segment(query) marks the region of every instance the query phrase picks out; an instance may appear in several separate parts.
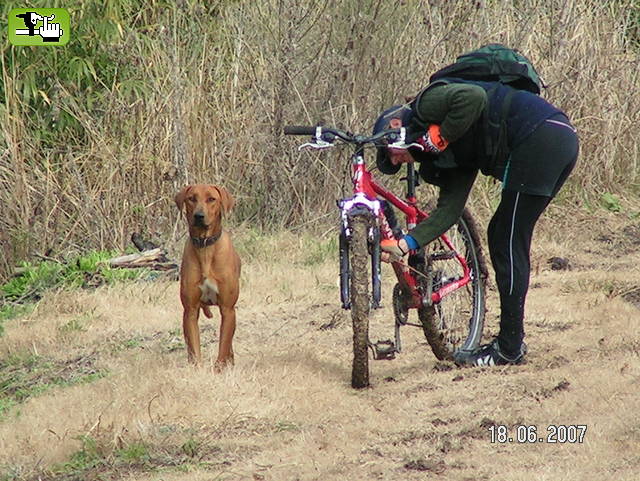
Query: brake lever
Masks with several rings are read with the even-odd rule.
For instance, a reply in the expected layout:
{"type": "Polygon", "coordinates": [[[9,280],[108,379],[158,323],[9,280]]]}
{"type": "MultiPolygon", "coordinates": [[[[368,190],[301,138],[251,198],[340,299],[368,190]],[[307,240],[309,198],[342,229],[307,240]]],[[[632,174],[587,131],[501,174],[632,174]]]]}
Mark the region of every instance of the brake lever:
{"type": "Polygon", "coordinates": [[[420,151],[424,151],[424,147],[419,143],[415,143],[405,144],[406,132],[406,128],[401,126],[400,131],[400,137],[395,143],[387,144],[387,148],[392,149],[406,150],[412,147],[419,149],[420,151]]]}
{"type": "Polygon", "coordinates": [[[424,147],[420,144],[416,143],[406,144],[403,142],[395,142],[397,143],[389,144],[388,143],[387,148],[392,149],[406,150],[413,147],[416,148],[421,151],[424,151],[424,147]]]}
{"type": "Polygon", "coordinates": [[[316,129],[315,138],[314,142],[309,142],[305,143],[298,147],[299,152],[304,149],[311,149],[320,150],[330,148],[335,146],[332,142],[328,142],[322,139],[322,127],[317,125],[316,129]]]}
{"type": "Polygon", "coordinates": [[[311,149],[320,150],[329,148],[334,147],[334,143],[327,142],[321,139],[316,139],[316,141],[314,142],[310,142],[300,145],[298,148],[299,151],[306,149],[311,149]]]}

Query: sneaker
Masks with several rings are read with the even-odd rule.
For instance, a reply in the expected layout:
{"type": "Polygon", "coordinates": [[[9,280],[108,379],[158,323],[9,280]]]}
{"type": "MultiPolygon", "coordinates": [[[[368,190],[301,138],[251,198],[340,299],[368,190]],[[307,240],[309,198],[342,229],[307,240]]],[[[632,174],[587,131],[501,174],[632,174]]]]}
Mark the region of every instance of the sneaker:
{"type": "Polygon", "coordinates": [[[524,360],[527,349],[526,344],[522,342],[520,352],[516,357],[508,356],[501,351],[497,338],[490,343],[482,346],[470,353],[456,353],[455,360],[456,364],[460,365],[475,366],[487,366],[516,365],[521,364],[524,360]]]}
{"type": "Polygon", "coordinates": [[[392,262],[396,262],[401,261],[401,259],[409,252],[402,249],[399,244],[399,240],[395,239],[383,239],[380,243],[381,250],[389,255],[389,260],[392,262]]]}

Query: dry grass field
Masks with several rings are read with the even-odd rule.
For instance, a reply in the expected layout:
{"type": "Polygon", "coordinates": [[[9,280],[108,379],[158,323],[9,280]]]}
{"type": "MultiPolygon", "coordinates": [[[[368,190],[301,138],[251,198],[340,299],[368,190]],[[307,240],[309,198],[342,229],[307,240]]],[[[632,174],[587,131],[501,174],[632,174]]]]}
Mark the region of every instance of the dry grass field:
{"type": "MultiPolygon", "coordinates": [[[[235,366],[218,375],[211,369],[217,342],[217,322],[202,321],[206,365],[197,369],[188,365],[181,331],[177,281],[134,282],[91,290],[61,291],[46,295],[31,314],[7,322],[0,343],[0,358],[4,408],[0,422],[0,480],[134,480],[138,481],[247,480],[519,480],[636,480],[640,471],[640,225],[622,215],[597,214],[572,219],[573,229],[563,230],[568,221],[542,219],[534,246],[533,267],[526,325],[530,354],[524,366],[487,369],[460,369],[435,360],[418,329],[404,328],[404,352],[392,361],[372,361],[372,388],[357,392],[350,388],[350,317],[339,308],[333,231],[313,242],[308,235],[257,236],[238,227],[234,233],[244,260],[235,366]],[[583,441],[576,443],[518,443],[515,439],[519,425],[532,426],[545,441],[550,426],[586,425],[583,441]],[[490,428],[505,425],[515,442],[491,442],[490,428]],[[552,270],[547,260],[553,256],[567,257],[571,270],[552,270]]],[[[388,291],[384,309],[375,312],[371,322],[373,339],[392,337],[392,317],[388,291]]],[[[496,333],[497,313],[495,289],[490,287],[486,337],[496,333]]]]}
{"type": "MultiPolygon", "coordinates": [[[[5,297],[0,297],[0,481],[288,481],[433,480],[462,481],[635,481],[640,479],[640,58],[640,0],[401,1],[365,0],[215,0],[86,0],[68,3],[75,36],[66,48],[17,47],[0,38],[0,285],[12,278],[21,261],[64,263],[84,252],[126,249],[133,231],[160,241],[174,260],[181,249],[173,194],[187,183],[208,182],[225,185],[238,201],[229,224],[243,261],[234,368],[213,372],[219,319],[201,321],[205,363],[197,369],[189,365],[182,336],[177,281],[168,278],[46,292],[33,309],[5,322],[5,297]],[[548,83],[544,97],[568,112],[580,134],[581,154],[577,168],[538,226],[525,325],[530,354],[524,366],[488,369],[461,369],[435,360],[419,329],[403,328],[403,352],[394,361],[372,361],[372,387],[358,392],[350,388],[352,335],[349,312],[340,310],[337,280],[335,201],[349,189],[345,158],[297,151],[298,139],[284,138],[283,125],[324,123],[367,133],[381,110],[424,88],[430,74],[465,52],[491,42],[501,42],[525,52],[548,83]],[[517,434],[527,430],[546,441],[550,428],[574,435],[575,426],[587,426],[581,442],[518,442],[517,434]],[[553,270],[548,260],[555,255],[569,260],[570,270],[553,270]],[[492,442],[491,432],[506,429],[513,442],[492,442]]],[[[477,181],[469,205],[484,227],[499,197],[500,186],[485,177],[477,181]]],[[[393,335],[391,270],[386,267],[385,306],[371,318],[371,339],[388,339],[393,335]]],[[[498,310],[495,285],[489,285],[486,341],[497,333],[498,310]]],[[[20,4],[10,1],[0,4],[2,18],[20,4]]],[[[32,0],[30,8],[51,7],[50,2],[32,0]]]]}

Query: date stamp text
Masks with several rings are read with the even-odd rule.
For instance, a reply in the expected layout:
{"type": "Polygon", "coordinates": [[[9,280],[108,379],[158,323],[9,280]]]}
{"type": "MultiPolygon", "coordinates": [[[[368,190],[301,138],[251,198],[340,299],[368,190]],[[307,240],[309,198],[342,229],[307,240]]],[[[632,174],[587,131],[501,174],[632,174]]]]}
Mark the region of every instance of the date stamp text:
{"type": "Polygon", "coordinates": [[[579,444],[584,442],[586,431],[587,433],[587,425],[555,425],[551,424],[544,429],[540,429],[535,425],[517,425],[510,427],[503,425],[493,425],[489,427],[490,442],[500,444],[516,443],[523,444],[543,443],[550,444],[579,444]]]}

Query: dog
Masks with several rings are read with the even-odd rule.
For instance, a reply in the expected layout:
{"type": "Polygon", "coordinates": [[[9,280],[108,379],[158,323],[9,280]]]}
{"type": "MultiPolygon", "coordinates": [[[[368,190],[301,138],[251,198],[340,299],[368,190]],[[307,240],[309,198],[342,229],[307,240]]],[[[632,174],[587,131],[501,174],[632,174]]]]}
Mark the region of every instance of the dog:
{"type": "Polygon", "coordinates": [[[234,204],[234,198],[223,187],[199,184],[186,186],[175,195],[175,202],[180,213],[184,210],[188,224],[189,236],[185,244],[180,272],[180,297],[183,308],[183,332],[187,348],[189,361],[194,364],[201,364],[201,348],[198,322],[200,310],[209,318],[213,317],[209,306],[217,305],[221,315],[220,337],[218,354],[215,366],[217,371],[234,362],[234,356],[232,342],[236,325],[236,314],[235,307],[239,294],[239,283],[241,264],[240,259],[233,246],[230,235],[222,229],[222,216],[231,210],[234,204]]]}

